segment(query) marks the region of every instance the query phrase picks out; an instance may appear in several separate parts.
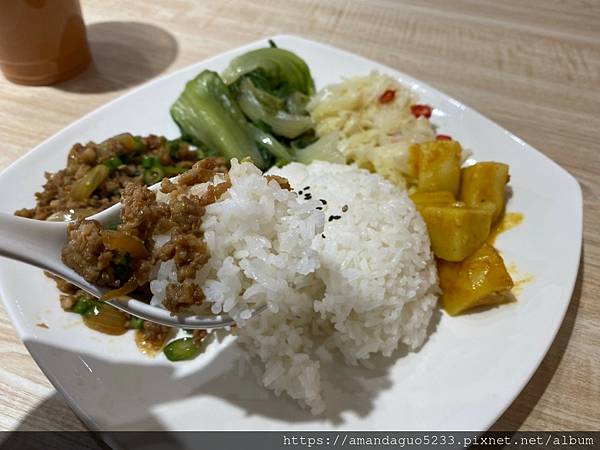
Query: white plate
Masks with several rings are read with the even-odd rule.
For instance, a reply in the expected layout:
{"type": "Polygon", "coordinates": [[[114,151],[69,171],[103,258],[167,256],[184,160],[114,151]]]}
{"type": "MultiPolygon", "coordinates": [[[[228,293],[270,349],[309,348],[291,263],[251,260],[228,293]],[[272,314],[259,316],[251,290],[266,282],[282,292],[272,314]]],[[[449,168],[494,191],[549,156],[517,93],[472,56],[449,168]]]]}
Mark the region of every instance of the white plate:
{"type": "MultiPolygon", "coordinates": [[[[568,305],[578,270],[582,233],[582,200],[579,185],[565,170],[515,136],[459,102],[421,82],[385,66],[329,46],[291,36],[274,37],[276,44],[297,53],[307,61],[318,87],[375,69],[392,75],[418,93],[422,102],[436,107],[431,120],[439,126],[439,132],[453,136],[473,152],[476,160],[495,160],[509,163],[513,192],[508,209],[524,213],[524,223],[500,237],[497,244],[509,265],[516,264],[521,275],[532,274],[534,279],[523,287],[517,303],[452,319],[443,313],[437,327],[421,351],[381,362],[375,370],[339,369],[335,381],[327,382],[325,392],[330,411],[325,417],[312,417],[286,397],[278,398],[258,386],[252,373],[239,373],[239,350],[232,338],[210,346],[207,352],[191,362],[172,364],[161,355],[154,359],[139,354],[131,334],[113,338],[86,329],[77,315],[62,312],[54,284],[35,268],[0,259],[0,295],[18,333],[42,370],[90,428],[103,430],[157,429],[178,430],[292,430],[296,429],[399,430],[486,430],[512,402],[541,362],[560,325],[568,305]],[[42,320],[50,329],[35,326],[42,320]]],[[[33,195],[43,185],[43,171],[56,171],[65,166],[67,150],[76,142],[98,141],[125,131],[144,135],[152,133],[175,137],[179,134],[168,110],[188,80],[205,68],[221,72],[235,55],[268,44],[263,40],[196,64],[145,85],[91,113],[38,146],[0,175],[0,204],[3,211],[11,212],[21,207],[33,205],[33,195]]]]}

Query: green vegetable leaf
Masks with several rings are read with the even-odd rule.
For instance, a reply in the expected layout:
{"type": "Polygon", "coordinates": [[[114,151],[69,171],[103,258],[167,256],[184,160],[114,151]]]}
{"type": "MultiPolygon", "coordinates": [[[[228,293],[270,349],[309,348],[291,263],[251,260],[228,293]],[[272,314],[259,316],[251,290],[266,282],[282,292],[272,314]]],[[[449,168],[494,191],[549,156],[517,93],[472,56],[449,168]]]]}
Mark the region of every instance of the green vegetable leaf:
{"type": "Polygon", "coordinates": [[[338,135],[336,131],[323,136],[318,140],[312,144],[304,148],[295,150],[295,160],[303,164],[309,164],[314,161],[317,160],[325,161],[338,164],[345,164],[345,156],[337,149],[338,135]]]}
{"type": "Polygon", "coordinates": [[[186,84],[185,90],[171,107],[171,115],[181,130],[183,137],[200,146],[205,146],[219,154],[228,158],[237,158],[241,160],[248,155],[260,169],[266,169],[270,166],[261,154],[252,136],[249,125],[230,92],[217,73],[206,70],[186,84]]]}
{"type": "Polygon", "coordinates": [[[257,70],[261,71],[269,82],[269,85],[277,87],[287,84],[294,91],[299,91],[307,95],[312,95],[315,91],[314,83],[307,64],[298,56],[290,51],[279,48],[261,48],[241,55],[233,59],[222,75],[224,82],[229,85],[234,83],[241,77],[249,73],[257,70]]]}
{"type": "MultiPolygon", "coordinates": [[[[313,128],[313,123],[311,119],[308,115],[293,115],[281,110],[273,108],[274,104],[270,103],[266,106],[256,95],[256,91],[263,92],[253,88],[251,81],[247,80],[243,80],[240,86],[240,94],[238,98],[238,102],[241,109],[248,118],[255,124],[264,123],[268,125],[273,134],[292,139],[313,128]]],[[[265,94],[271,97],[269,94],[265,94]]]]}
{"type": "Polygon", "coordinates": [[[281,163],[288,163],[293,160],[293,156],[287,147],[282,144],[270,134],[251,124],[248,124],[253,137],[262,149],[265,149],[271,155],[281,163]]]}
{"type": "Polygon", "coordinates": [[[307,114],[306,106],[309,100],[309,97],[297,91],[287,97],[285,104],[287,110],[290,114],[299,115],[303,115],[307,114]]]}

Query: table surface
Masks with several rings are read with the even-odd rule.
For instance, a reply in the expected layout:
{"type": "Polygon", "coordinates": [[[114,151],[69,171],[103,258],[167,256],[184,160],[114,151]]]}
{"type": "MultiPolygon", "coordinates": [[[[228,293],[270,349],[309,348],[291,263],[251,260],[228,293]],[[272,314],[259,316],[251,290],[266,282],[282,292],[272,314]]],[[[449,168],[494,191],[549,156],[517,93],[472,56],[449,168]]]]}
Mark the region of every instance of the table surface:
{"type": "MultiPolygon", "coordinates": [[[[504,1],[486,0],[342,1],[292,0],[197,2],[193,0],[150,2],[142,0],[81,0],[95,63],[77,78],[53,87],[21,87],[0,78],[0,170],[76,119],[147,80],[262,37],[288,32],[328,43],[381,62],[424,81],[467,104],[520,137],[563,166],[578,179],[584,195],[584,249],[575,291],[566,318],[552,347],[528,385],[494,426],[498,430],[600,430],[600,145],[600,4],[589,1],[504,1]]],[[[0,306],[0,430],[81,430],[85,429],[34,362],[18,338],[3,309],[0,306]]]]}

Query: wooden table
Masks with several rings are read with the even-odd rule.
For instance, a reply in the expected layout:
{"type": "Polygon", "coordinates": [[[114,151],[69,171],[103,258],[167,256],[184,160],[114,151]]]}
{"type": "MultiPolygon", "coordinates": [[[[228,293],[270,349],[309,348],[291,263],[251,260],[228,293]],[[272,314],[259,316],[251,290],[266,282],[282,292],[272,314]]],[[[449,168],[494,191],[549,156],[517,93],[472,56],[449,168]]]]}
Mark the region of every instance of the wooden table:
{"type": "MultiPolygon", "coordinates": [[[[4,168],[30,149],[76,119],[144,81],[259,38],[280,33],[292,33],[335,45],[386,64],[425,81],[476,109],[545,153],[577,177],[584,193],[584,249],[576,288],[565,320],[553,346],[526,388],[493,428],[501,430],[533,430],[600,429],[600,27],[600,4],[586,1],[536,2],[482,0],[370,1],[266,0],[200,2],[193,0],[150,2],[140,0],[81,0],[96,64],[78,78],[54,87],[20,87],[0,78],[0,168],[4,168]]],[[[85,429],[26,352],[4,312],[0,309],[0,430],[80,430],[85,429]]]]}

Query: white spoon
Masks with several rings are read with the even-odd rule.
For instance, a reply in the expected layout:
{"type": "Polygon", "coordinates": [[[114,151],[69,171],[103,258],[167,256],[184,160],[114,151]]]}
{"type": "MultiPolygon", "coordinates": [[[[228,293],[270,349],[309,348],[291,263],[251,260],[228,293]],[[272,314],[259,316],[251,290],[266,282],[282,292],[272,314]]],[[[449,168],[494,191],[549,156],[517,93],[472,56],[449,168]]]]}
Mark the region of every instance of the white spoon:
{"type": "MultiPolygon", "coordinates": [[[[77,273],[62,262],[61,251],[66,243],[68,222],[61,222],[43,221],[23,218],[5,213],[0,213],[0,255],[9,258],[27,263],[52,273],[97,298],[101,297],[108,289],[95,286],[89,283],[77,273]]],[[[165,309],[153,306],[138,300],[127,297],[122,297],[117,299],[110,299],[107,303],[125,312],[142,319],[168,326],[192,329],[213,329],[232,325],[236,322],[227,315],[211,316],[203,316],[184,314],[175,314],[165,309]]],[[[117,203],[109,208],[88,218],[96,220],[105,226],[118,223],[120,219],[121,204],[117,203]]],[[[267,306],[263,306],[251,311],[253,316],[263,311],[267,306]]]]}

